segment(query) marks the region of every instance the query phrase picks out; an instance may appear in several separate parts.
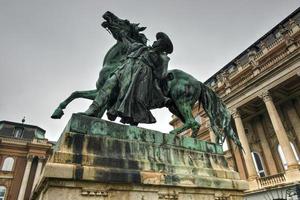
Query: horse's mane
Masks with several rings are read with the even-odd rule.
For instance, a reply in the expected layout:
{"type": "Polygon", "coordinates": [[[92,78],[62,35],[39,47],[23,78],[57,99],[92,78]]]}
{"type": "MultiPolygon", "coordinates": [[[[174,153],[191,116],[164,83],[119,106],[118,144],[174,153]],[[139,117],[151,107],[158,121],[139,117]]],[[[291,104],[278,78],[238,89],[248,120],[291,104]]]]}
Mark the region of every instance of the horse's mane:
{"type": "Polygon", "coordinates": [[[146,45],[146,44],[148,40],[146,36],[144,35],[146,34],[140,33],[138,35],[138,39],[140,43],[141,41],[141,43],[146,45]]]}

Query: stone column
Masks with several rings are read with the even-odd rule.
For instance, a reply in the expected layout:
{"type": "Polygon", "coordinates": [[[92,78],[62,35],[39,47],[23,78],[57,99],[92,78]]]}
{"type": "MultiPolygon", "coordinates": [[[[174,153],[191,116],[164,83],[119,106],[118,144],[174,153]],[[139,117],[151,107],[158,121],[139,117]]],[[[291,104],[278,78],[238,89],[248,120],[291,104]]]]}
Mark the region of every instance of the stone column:
{"type": "Polygon", "coordinates": [[[255,179],[257,176],[256,170],[254,164],[251,154],[251,152],[247,137],[245,133],[245,132],[241,117],[237,109],[233,112],[233,116],[235,123],[237,131],[237,133],[241,142],[242,146],[244,150],[244,157],[247,169],[248,175],[248,179],[251,180],[255,179]]]}
{"type": "Polygon", "coordinates": [[[238,173],[239,171],[240,177],[241,179],[245,180],[247,179],[246,174],[245,167],[244,167],[242,155],[240,150],[232,140],[229,140],[231,151],[235,159],[235,162],[238,173]]]}
{"type": "Polygon", "coordinates": [[[39,178],[42,170],[43,162],[44,158],[40,158],[39,156],[39,158],[36,171],[34,178],[33,184],[32,187],[32,192],[33,192],[39,178]]]}
{"type": "Polygon", "coordinates": [[[18,197],[18,200],[24,200],[24,197],[28,182],[28,180],[31,168],[33,158],[31,155],[27,157],[27,162],[23,177],[22,181],[21,186],[18,197]]]}
{"type": "Polygon", "coordinates": [[[293,102],[288,102],[286,106],[286,112],[293,128],[295,132],[296,136],[297,139],[299,144],[300,144],[300,118],[297,113],[292,103],[293,102]]]}
{"type": "Polygon", "coordinates": [[[289,168],[298,168],[298,163],[295,156],[289,141],[288,137],[281,120],[269,92],[264,92],[261,96],[261,97],[265,103],[267,110],[273,126],[279,143],[282,149],[284,155],[287,161],[288,167],[289,168]]]}
{"type": "Polygon", "coordinates": [[[270,147],[265,135],[265,130],[264,132],[263,126],[261,122],[261,117],[260,119],[256,121],[255,126],[256,131],[259,138],[263,153],[265,158],[266,158],[265,160],[269,170],[270,175],[274,175],[278,173],[274,159],[272,154],[271,151],[270,147]]]}

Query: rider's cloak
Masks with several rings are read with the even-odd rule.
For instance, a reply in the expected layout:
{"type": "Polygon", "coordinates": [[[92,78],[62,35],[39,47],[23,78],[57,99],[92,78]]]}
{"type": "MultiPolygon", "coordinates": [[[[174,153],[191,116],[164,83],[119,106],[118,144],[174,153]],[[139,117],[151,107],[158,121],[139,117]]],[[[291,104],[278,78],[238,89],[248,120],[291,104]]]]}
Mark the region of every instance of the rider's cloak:
{"type": "Polygon", "coordinates": [[[160,108],[164,106],[166,99],[158,85],[158,83],[166,73],[168,64],[169,58],[166,54],[161,54],[155,51],[150,47],[137,43],[132,43],[130,49],[130,53],[123,65],[118,68],[114,73],[118,80],[118,92],[117,99],[113,105],[108,110],[107,114],[109,119],[113,120],[117,117],[121,117],[121,122],[124,123],[134,124],[141,123],[155,123],[156,121],[149,109],[160,108]]]}

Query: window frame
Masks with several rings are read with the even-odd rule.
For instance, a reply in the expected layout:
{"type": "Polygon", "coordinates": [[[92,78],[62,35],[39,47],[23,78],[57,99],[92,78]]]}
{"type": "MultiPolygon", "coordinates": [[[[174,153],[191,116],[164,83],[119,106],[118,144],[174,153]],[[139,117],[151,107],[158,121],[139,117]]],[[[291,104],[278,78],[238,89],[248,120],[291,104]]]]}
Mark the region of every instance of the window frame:
{"type": "Polygon", "coordinates": [[[194,117],[195,121],[197,121],[200,125],[201,123],[201,118],[200,114],[198,114],[194,117]]]}
{"type": "Polygon", "coordinates": [[[12,156],[8,156],[4,157],[4,158],[2,162],[1,169],[1,171],[6,172],[13,172],[14,170],[15,162],[15,158],[12,156]],[[5,164],[5,162],[8,158],[9,160],[11,157],[12,161],[12,165],[10,169],[12,170],[7,170],[3,169],[5,164]]]}
{"type": "MultiPolygon", "coordinates": [[[[279,155],[280,160],[282,165],[285,171],[286,170],[288,169],[288,164],[285,156],[281,147],[279,143],[278,142],[277,148],[277,152],[279,155]]],[[[296,148],[294,144],[290,141],[290,145],[295,156],[298,163],[299,165],[300,163],[300,161],[298,153],[296,150],[296,148]]]]}
{"type": "MultiPolygon", "coordinates": [[[[3,185],[0,185],[0,192],[1,190],[2,187],[4,190],[4,195],[1,197],[0,195],[0,200],[5,200],[6,198],[7,191],[7,187],[3,185]]],[[[2,193],[0,193],[0,194],[1,194],[2,193]]]]}
{"type": "Polygon", "coordinates": [[[16,138],[23,138],[24,134],[24,128],[22,127],[16,126],[14,129],[13,133],[13,137],[16,138]],[[18,131],[20,131],[19,135],[17,135],[18,131]]]}
{"type": "Polygon", "coordinates": [[[254,163],[257,175],[262,178],[262,177],[266,177],[267,176],[266,169],[264,163],[264,162],[261,156],[258,152],[254,151],[251,152],[252,159],[254,163]],[[262,168],[261,170],[259,169],[258,168],[258,163],[256,161],[255,156],[256,154],[259,159],[260,163],[260,164],[262,168]],[[260,174],[263,173],[263,176],[260,174]]]}

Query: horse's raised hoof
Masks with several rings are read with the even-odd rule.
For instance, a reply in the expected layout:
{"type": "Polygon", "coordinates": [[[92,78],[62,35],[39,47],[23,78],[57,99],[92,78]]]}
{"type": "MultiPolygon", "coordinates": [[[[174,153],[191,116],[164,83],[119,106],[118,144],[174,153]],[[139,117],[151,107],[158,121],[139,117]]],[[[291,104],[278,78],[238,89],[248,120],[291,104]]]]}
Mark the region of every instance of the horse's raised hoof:
{"type": "Polygon", "coordinates": [[[63,110],[59,108],[57,108],[51,116],[52,119],[60,119],[64,114],[63,110]]]}

